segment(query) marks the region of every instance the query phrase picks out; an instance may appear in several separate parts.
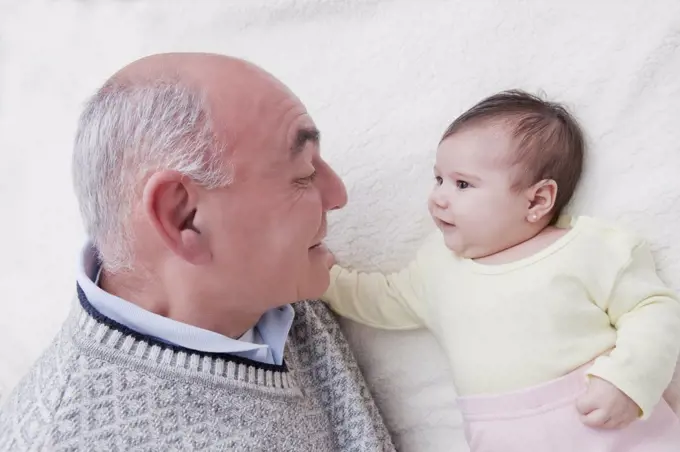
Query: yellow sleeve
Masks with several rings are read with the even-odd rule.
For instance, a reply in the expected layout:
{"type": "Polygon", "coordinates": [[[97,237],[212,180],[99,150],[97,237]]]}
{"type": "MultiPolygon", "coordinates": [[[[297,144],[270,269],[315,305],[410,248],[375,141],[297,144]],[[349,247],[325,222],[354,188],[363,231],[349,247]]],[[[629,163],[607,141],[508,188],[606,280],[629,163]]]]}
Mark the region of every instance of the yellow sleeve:
{"type": "Polygon", "coordinates": [[[389,274],[360,272],[349,270],[336,265],[331,270],[331,284],[321,299],[329,304],[332,310],[341,316],[375,328],[395,330],[417,329],[425,326],[426,311],[424,289],[424,274],[423,263],[428,257],[424,246],[413,261],[401,271],[389,274]]]}
{"type": "Polygon", "coordinates": [[[589,373],[612,383],[637,403],[644,419],[649,416],[658,402],[671,380],[680,351],[680,303],[675,293],[664,285],[656,273],[652,255],[646,243],[638,241],[631,251],[629,261],[619,272],[605,306],[600,306],[607,312],[612,324],[617,329],[617,338],[615,347],[610,354],[597,358],[589,373]]]}

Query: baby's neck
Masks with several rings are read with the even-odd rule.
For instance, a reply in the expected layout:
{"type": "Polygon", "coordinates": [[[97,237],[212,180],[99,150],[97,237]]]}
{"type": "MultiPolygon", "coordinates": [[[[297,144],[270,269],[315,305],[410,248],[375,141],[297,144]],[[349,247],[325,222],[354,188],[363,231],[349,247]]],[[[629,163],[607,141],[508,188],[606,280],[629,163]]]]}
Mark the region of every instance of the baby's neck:
{"type": "Polygon", "coordinates": [[[568,232],[570,228],[560,228],[553,226],[547,226],[534,236],[529,239],[505,249],[497,253],[479,258],[473,260],[482,264],[497,265],[505,264],[529,257],[547,247],[553,243],[568,232]]]}

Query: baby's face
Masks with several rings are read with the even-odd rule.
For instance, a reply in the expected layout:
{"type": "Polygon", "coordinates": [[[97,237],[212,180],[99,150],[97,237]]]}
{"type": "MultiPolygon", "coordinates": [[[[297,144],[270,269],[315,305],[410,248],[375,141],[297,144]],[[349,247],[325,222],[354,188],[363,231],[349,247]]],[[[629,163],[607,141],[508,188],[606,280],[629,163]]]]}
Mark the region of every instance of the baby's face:
{"type": "Polygon", "coordinates": [[[481,125],[465,128],[444,140],[438,148],[435,167],[435,184],[429,199],[429,210],[436,224],[442,232],[447,247],[460,256],[466,258],[480,258],[494,254],[512,246],[511,238],[517,236],[518,228],[525,227],[529,200],[521,191],[512,189],[514,170],[508,161],[515,146],[509,133],[503,126],[481,125]]]}

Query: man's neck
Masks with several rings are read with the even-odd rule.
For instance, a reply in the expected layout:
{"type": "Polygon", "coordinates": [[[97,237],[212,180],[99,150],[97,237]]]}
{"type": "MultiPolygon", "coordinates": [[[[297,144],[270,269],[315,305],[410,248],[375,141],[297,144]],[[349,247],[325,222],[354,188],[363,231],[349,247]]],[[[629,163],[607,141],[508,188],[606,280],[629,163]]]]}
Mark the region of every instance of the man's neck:
{"type": "Polygon", "coordinates": [[[237,339],[256,325],[262,314],[227,309],[229,304],[225,302],[220,302],[216,309],[210,309],[216,304],[208,302],[210,297],[202,296],[191,297],[180,290],[167,290],[149,275],[143,278],[130,272],[112,273],[102,269],[98,285],[106,292],[136,305],[147,311],[187,324],[217,333],[230,338],[237,339]]]}

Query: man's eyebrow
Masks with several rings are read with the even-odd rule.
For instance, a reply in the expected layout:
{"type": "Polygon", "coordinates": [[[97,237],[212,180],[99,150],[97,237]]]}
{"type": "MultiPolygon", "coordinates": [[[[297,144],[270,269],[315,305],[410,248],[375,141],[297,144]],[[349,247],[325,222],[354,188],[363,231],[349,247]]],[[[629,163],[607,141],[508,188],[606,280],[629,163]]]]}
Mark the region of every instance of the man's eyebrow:
{"type": "Polygon", "coordinates": [[[301,153],[304,149],[308,141],[314,144],[318,144],[320,140],[320,134],[319,130],[313,127],[305,127],[297,130],[291,149],[291,153],[293,157],[301,153]]]}

